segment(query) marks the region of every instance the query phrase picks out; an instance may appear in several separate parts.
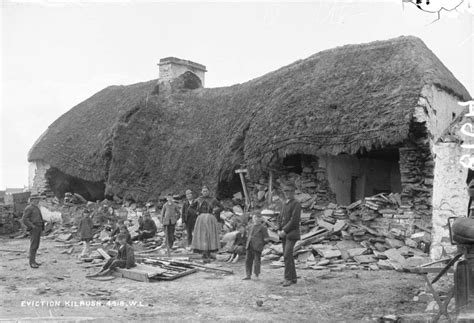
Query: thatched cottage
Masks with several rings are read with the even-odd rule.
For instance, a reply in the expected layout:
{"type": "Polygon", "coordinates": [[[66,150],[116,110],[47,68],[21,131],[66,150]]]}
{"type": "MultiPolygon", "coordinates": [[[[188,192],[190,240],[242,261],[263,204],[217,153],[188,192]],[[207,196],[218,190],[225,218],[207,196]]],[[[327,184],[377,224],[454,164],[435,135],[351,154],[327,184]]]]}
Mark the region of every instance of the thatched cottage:
{"type": "Polygon", "coordinates": [[[239,182],[234,171],[241,166],[248,168],[250,178],[266,177],[269,169],[290,167],[298,173],[310,162],[321,181],[326,181],[340,204],[348,204],[357,199],[380,192],[397,192],[402,194],[402,202],[416,217],[431,223],[433,196],[437,194],[436,173],[445,171],[435,163],[433,145],[464,109],[457,101],[467,101],[471,97],[464,87],[420,39],[413,37],[401,37],[393,39],[357,45],[348,45],[324,51],[242,84],[219,88],[203,88],[206,66],[174,58],[160,60],[160,79],[126,86],[110,86],[74,107],[55,121],[36,142],[29,153],[30,168],[30,185],[33,190],[41,190],[48,186],[57,196],[71,190],[94,200],[110,194],[143,201],[156,197],[165,190],[177,191],[207,183],[223,195],[239,190],[239,182]]]}

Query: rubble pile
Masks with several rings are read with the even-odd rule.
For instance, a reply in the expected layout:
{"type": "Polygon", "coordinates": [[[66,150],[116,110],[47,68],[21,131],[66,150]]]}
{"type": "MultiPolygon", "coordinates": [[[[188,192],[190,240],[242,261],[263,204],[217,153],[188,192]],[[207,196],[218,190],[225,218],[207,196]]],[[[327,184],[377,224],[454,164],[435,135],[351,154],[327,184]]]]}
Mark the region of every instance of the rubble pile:
{"type": "MultiPolygon", "coordinates": [[[[294,254],[298,261],[299,268],[320,270],[325,269],[335,270],[350,269],[367,269],[371,270],[386,269],[405,270],[430,261],[425,251],[429,250],[431,235],[424,231],[407,234],[403,226],[387,225],[383,220],[387,218],[392,219],[398,215],[403,215],[404,209],[399,208],[401,203],[399,194],[380,194],[360,200],[348,206],[339,206],[333,203],[323,206],[314,202],[310,206],[305,196],[303,200],[301,192],[297,197],[303,205],[301,224],[302,238],[296,243],[294,254]]],[[[283,266],[282,256],[283,252],[276,230],[276,215],[263,216],[270,231],[271,238],[274,243],[268,246],[263,252],[264,259],[273,260],[272,267],[277,268],[283,266]]]]}
{"type": "Polygon", "coordinates": [[[15,215],[14,209],[13,205],[6,205],[0,204],[0,234],[8,234],[12,233],[16,231],[20,228],[20,224],[17,217],[15,215]]]}

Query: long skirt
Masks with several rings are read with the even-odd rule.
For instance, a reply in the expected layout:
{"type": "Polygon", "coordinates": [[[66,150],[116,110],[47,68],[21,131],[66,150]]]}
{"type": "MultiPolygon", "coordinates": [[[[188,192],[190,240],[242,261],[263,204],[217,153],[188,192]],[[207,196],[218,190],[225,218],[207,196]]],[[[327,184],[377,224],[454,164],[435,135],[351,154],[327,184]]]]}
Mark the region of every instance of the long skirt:
{"type": "Polygon", "coordinates": [[[194,249],[202,251],[214,251],[218,250],[220,246],[219,235],[219,228],[217,220],[215,216],[208,213],[204,213],[199,215],[196,221],[194,229],[191,247],[194,249]]]}

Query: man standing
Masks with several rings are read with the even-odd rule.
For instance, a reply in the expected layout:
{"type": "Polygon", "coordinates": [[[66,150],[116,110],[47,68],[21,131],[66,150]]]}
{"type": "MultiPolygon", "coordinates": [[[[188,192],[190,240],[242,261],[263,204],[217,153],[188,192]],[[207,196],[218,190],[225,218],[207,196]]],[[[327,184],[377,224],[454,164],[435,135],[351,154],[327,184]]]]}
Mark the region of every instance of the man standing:
{"type": "Polygon", "coordinates": [[[37,251],[39,247],[41,234],[44,229],[44,223],[41,212],[38,206],[39,200],[42,198],[38,195],[34,194],[30,196],[29,201],[30,204],[24,209],[22,220],[27,229],[30,233],[30,242],[29,259],[29,263],[31,268],[37,268],[41,265],[35,261],[37,251]]]}
{"type": "Polygon", "coordinates": [[[297,283],[297,278],[293,253],[296,241],[300,239],[300,227],[301,207],[298,201],[294,199],[296,187],[292,184],[288,184],[283,187],[283,189],[286,200],[283,205],[281,213],[278,219],[279,236],[282,239],[284,260],[285,266],[283,287],[286,287],[297,283]]]}
{"type": "Polygon", "coordinates": [[[191,190],[186,190],[186,200],[183,205],[181,215],[182,213],[182,220],[185,225],[187,233],[187,237],[188,247],[192,244],[192,235],[194,228],[197,216],[196,210],[197,208],[197,202],[194,198],[191,190]]]}

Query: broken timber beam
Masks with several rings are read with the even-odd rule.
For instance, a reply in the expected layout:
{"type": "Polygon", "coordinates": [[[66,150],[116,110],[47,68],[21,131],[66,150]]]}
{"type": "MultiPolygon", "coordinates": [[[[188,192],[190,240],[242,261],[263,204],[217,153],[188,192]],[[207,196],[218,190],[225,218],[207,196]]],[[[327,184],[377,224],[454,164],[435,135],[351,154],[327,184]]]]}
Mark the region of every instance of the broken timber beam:
{"type": "Polygon", "coordinates": [[[243,173],[247,173],[247,169],[238,169],[234,171],[236,172],[235,173],[239,174],[245,197],[245,199],[246,209],[248,210],[250,206],[250,200],[246,185],[243,173]]]}
{"type": "Polygon", "coordinates": [[[166,259],[157,258],[155,259],[148,259],[152,261],[156,260],[160,261],[165,264],[169,263],[170,265],[179,266],[181,265],[190,268],[199,268],[213,271],[222,272],[228,274],[233,274],[232,270],[223,269],[209,266],[205,265],[197,264],[192,262],[182,261],[178,261],[166,259]]]}

